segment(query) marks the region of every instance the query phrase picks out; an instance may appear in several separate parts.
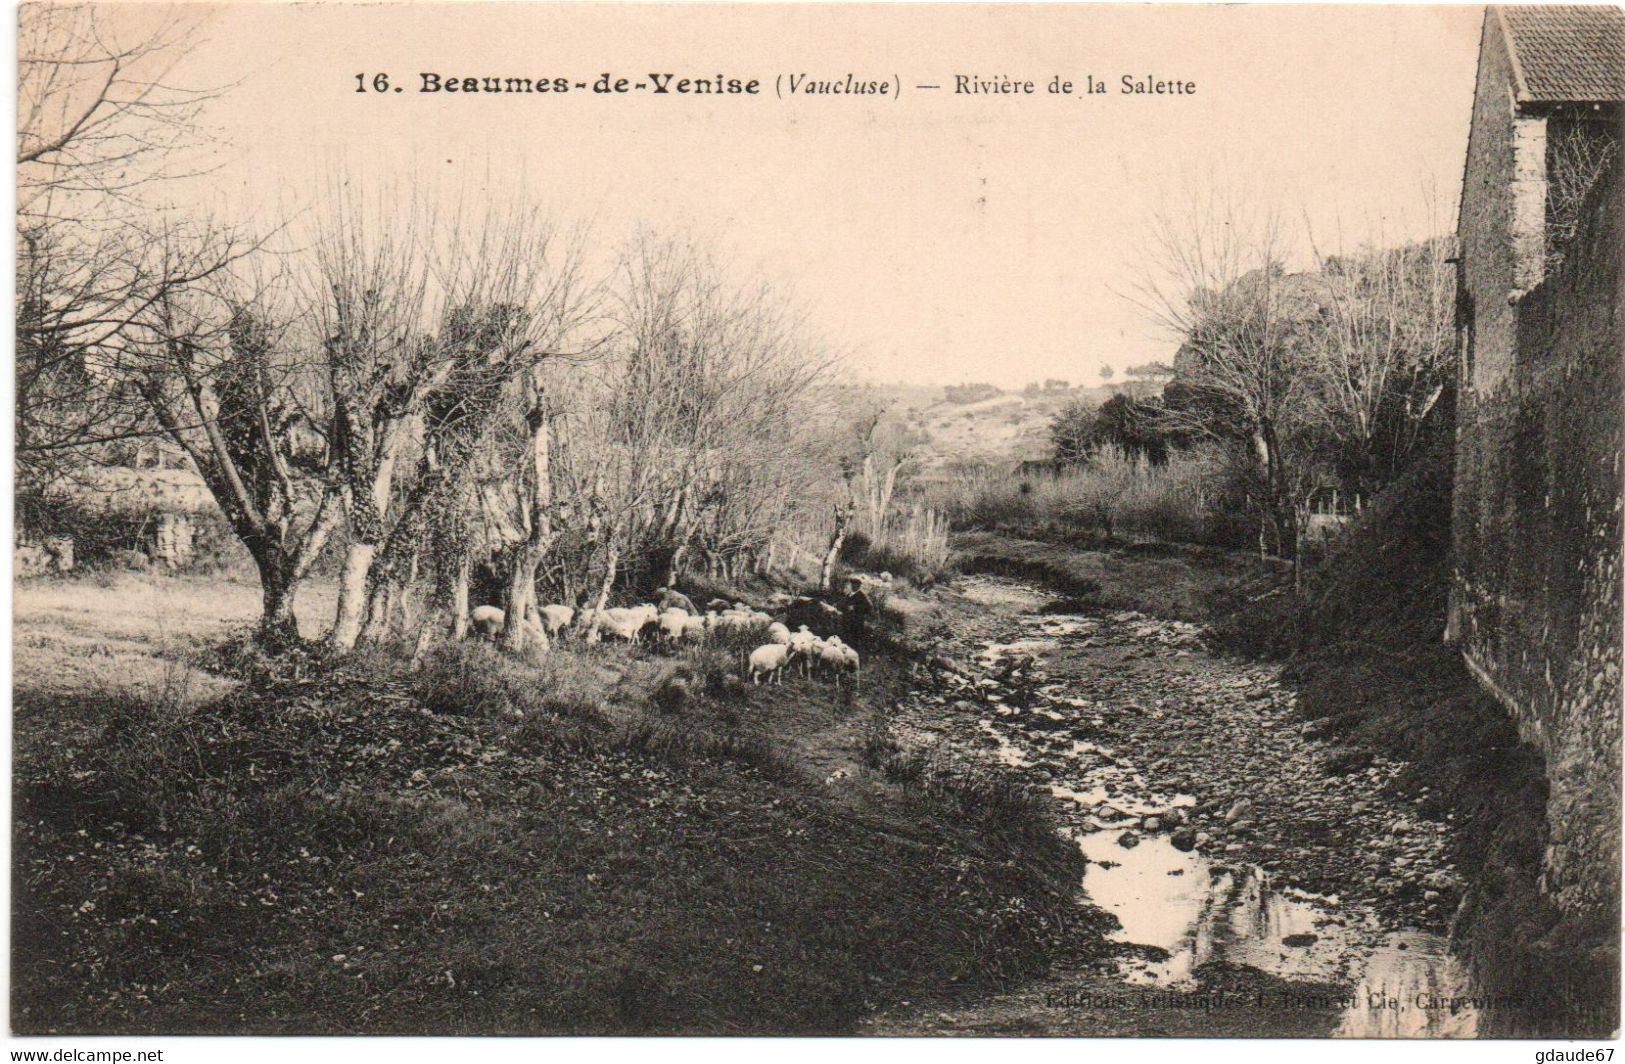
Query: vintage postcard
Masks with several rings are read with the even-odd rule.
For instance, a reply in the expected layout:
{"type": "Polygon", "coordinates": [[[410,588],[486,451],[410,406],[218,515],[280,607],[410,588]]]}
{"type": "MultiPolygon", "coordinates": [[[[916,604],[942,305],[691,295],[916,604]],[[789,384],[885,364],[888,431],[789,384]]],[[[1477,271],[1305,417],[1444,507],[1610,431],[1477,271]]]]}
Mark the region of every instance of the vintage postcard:
{"type": "Polygon", "coordinates": [[[1625,9],[1571,6],[58,2],[17,8],[10,1034],[44,1051],[82,1035],[754,1035],[1292,1039],[1613,1039],[1619,1021],[1624,344],[1621,267],[1625,9]]]}

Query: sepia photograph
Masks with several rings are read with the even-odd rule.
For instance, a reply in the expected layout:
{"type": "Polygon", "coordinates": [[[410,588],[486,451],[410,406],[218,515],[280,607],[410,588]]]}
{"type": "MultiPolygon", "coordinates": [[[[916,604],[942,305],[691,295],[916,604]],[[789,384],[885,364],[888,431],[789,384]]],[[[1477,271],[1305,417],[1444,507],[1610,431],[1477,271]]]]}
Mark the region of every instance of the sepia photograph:
{"type": "Polygon", "coordinates": [[[1625,557],[1625,8],[1618,5],[26,1],[17,7],[11,520],[9,1037],[15,1061],[201,1060],[203,1043],[334,1060],[380,1050],[350,1036],[492,1037],[466,1050],[532,1061],[564,1035],[884,1039],[1008,1039],[1247,1040],[1248,1059],[1295,1059],[1360,1040],[1494,1040],[1520,1060],[1611,1060],[1620,1017],[1622,561],[1625,557]]]}

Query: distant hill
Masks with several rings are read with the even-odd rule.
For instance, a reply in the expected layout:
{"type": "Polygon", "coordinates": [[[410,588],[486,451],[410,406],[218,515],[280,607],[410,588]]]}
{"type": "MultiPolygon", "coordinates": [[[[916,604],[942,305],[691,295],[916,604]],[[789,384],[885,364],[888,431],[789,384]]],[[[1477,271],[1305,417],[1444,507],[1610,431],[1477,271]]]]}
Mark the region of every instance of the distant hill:
{"type": "Polygon", "coordinates": [[[1033,393],[1013,390],[969,403],[948,401],[945,387],[873,384],[860,387],[865,394],[888,408],[890,416],[898,418],[918,437],[924,456],[917,473],[928,474],[962,463],[1003,465],[1050,456],[1049,425],[1058,411],[1072,400],[1084,399],[1098,405],[1125,387],[1119,384],[1033,393]]]}

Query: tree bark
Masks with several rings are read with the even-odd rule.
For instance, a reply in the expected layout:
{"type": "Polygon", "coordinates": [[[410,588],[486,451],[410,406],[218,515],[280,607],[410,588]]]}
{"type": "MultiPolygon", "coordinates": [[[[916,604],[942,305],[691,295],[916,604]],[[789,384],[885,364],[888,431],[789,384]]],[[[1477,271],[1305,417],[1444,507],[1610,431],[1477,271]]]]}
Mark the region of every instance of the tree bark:
{"type": "Polygon", "coordinates": [[[459,641],[466,637],[469,623],[469,599],[470,595],[471,559],[465,554],[458,559],[453,578],[450,595],[451,623],[451,631],[453,639],[459,641]]]}
{"type": "Polygon", "coordinates": [[[390,616],[393,610],[397,586],[394,580],[382,577],[375,568],[369,575],[369,587],[366,616],[359,640],[364,645],[376,645],[382,642],[391,628],[390,616]]]}
{"type": "Polygon", "coordinates": [[[827,591],[831,588],[834,570],[853,515],[853,504],[848,501],[835,507],[835,526],[828,549],[821,565],[819,586],[820,590],[827,591]]]}
{"type": "Polygon", "coordinates": [[[530,494],[527,510],[528,533],[526,540],[513,549],[508,584],[505,595],[505,613],[502,643],[505,649],[516,652],[524,649],[534,613],[536,572],[553,542],[551,464],[551,414],[544,391],[533,374],[529,381],[530,407],[525,417],[530,435],[530,494]]]}
{"type": "Polygon", "coordinates": [[[352,542],[348,547],[340,578],[339,597],[330,642],[336,649],[347,651],[353,648],[361,631],[368,604],[368,577],[376,552],[376,545],[369,542],[352,542]]]}
{"type": "Polygon", "coordinates": [[[435,641],[435,635],[448,632],[458,640],[466,636],[468,620],[469,583],[471,564],[466,554],[460,554],[454,559],[443,557],[435,567],[435,584],[428,605],[420,622],[411,659],[412,668],[416,669],[435,641]]]}
{"type": "Polygon", "coordinates": [[[294,610],[295,598],[299,583],[287,558],[279,548],[273,545],[264,545],[253,552],[262,585],[262,612],[257,634],[258,641],[269,650],[277,651],[296,644],[300,638],[294,610]]]}
{"type": "Polygon", "coordinates": [[[585,630],[588,641],[596,641],[598,635],[597,618],[607,606],[608,601],[618,569],[619,557],[619,547],[612,541],[608,549],[605,574],[600,586],[592,609],[578,611],[576,626],[585,630]]]}
{"type": "Polygon", "coordinates": [[[524,650],[528,639],[529,628],[527,621],[534,613],[536,563],[528,544],[520,544],[509,550],[509,568],[507,585],[503,594],[504,624],[500,644],[505,650],[516,652],[524,650]]]}
{"type": "Polygon", "coordinates": [[[379,547],[385,537],[384,517],[389,503],[398,456],[407,437],[405,417],[396,416],[381,425],[360,425],[345,403],[335,414],[335,425],[346,430],[334,433],[342,446],[359,451],[340,455],[336,463],[343,469],[349,483],[343,495],[349,520],[350,542],[342,572],[334,625],[328,641],[338,651],[352,650],[361,631],[367,610],[368,577],[379,547]],[[377,441],[377,453],[373,453],[373,440],[377,441]]]}
{"type": "Polygon", "coordinates": [[[687,543],[681,543],[672,553],[671,559],[665,577],[664,586],[675,588],[681,574],[684,570],[689,552],[689,547],[687,543]]]}

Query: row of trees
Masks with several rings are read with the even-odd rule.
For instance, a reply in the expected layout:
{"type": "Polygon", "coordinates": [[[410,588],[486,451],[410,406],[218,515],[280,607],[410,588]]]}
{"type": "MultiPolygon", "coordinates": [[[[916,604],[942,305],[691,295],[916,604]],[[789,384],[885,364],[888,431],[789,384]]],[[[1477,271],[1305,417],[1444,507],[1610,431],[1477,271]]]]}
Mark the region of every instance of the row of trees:
{"type": "Polygon", "coordinates": [[[86,466],[133,439],[162,435],[183,451],[253,559],[264,592],[260,636],[273,644],[295,638],[294,597],[321,558],[339,553],[340,596],[329,638],[337,649],[413,633],[420,649],[439,632],[462,633],[473,572],[493,573],[509,618],[503,640],[517,650],[528,639],[523,617],[539,592],[602,607],[616,583],[659,582],[687,564],[730,567],[764,549],[791,509],[815,495],[812,482],[834,477],[834,443],[812,437],[826,359],[817,353],[793,304],[766,287],[735,285],[692,244],[642,235],[594,267],[586,240],[522,200],[453,211],[419,193],[364,193],[336,181],[316,213],[271,226],[221,225],[164,203],[166,189],[208,165],[208,135],[198,122],[211,93],[172,88],[168,78],[198,28],[189,15],[154,10],[148,30],[121,41],[95,6],[28,5],[21,14],[18,248],[17,478],[19,494],[45,499],[86,466]]]}
{"type": "MultiPolygon", "coordinates": [[[[171,279],[109,335],[73,336],[80,393],[98,409],[115,410],[121,433],[160,432],[184,450],[255,562],[265,597],[261,633],[271,643],[294,637],[294,594],[335,535],[343,545],[339,601],[330,639],[339,648],[397,635],[415,623],[420,646],[439,631],[461,634],[472,570],[483,565],[500,573],[508,646],[519,649],[527,636],[522,619],[540,587],[601,608],[617,581],[665,581],[695,553],[709,565],[758,551],[827,466],[810,460],[805,431],[824,369],[793,310],[770,290],[726,285],[718,268],[688,245],[644,236],[630,244],[607,279],[588,276],[584,242],[523,203],[463,216],[432,212],[421,202],[343,196],[289,248],[263,244],[200,278],[171,279]],[[407,608],[419,578],[432,588],[426,610],[407,608]]],[[[227,255],[206,232],[170,231],[174,262],[227,255]]],[[[36,281],[53,312],[72,297],[36,281]]],[[[78,400],[60,391],[53,404],[69,412],[78,400]]],[[[83,457],[99,440],[63,451],[83,457]]]]}
{"type": "Polygon", "coordinates": [[[1318,255],[1315,270],[1288,272],[1286,232],[1278,217],[1217,198],[1204,198],[1157,217],[1151,229],[1151,256],[1157,267],[1138,287],[1137,301],[1182,342],[1161,396],[1116,396],[1098,409],[1068,408],[1051,425],[1056,459],[1083,463],[1102,446],[1162,463],[1170,448],[1215,442],[1224,450],[1258,512],[1262,550],[1291,557],[1305,510],[1315,492],[1334,487],[1349,497],[1371,493],[1395,478],[1411,458],[1453,378],[1454,278],[1448,241],[1443,238],[1343,255],[1318,255]]]}

